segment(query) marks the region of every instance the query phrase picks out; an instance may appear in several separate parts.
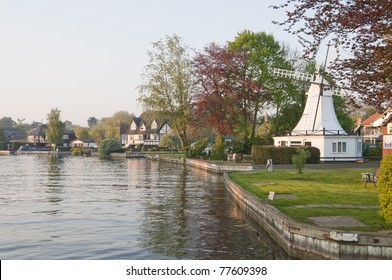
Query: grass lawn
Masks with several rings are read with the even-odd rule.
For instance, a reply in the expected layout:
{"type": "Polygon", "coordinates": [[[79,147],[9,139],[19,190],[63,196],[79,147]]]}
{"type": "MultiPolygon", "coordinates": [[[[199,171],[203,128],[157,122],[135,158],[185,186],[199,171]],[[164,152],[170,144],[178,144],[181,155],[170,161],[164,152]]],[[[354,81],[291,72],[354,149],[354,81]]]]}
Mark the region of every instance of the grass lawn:
{"type": "Polygon", "coordinates": [[[291,169],[272,172],[261,171],[255,172],[235,172],[228,174],[232,179],[244,188],[269,203],[296,221],[310,224],[314,223],[308,217],[329,216],[350,216],[358,220],[367,225],[366,227],[362,227],[350,228],[344,227],[345,230],[370,231],[377,231],[392,230],[392,225],[388,225],[379,214],[378,203],[378,190],[372,183],[368,183],[366,189],[361,179],[361,172],[372,172],[371,169],[336,169],[304,170],[302,174],[298,174],[297,170],[291,169]],[[272,202],[268,200],[268,195],[271,190],[276,193],[276,199],[272,202]],[[290,197],[278,197],[283,194],[290,195],[290,197]],[[362,206],[369,206],[372,208],[366,208],[362,206]],[[328,205],[335,205],[329,208],[328,205]]]}

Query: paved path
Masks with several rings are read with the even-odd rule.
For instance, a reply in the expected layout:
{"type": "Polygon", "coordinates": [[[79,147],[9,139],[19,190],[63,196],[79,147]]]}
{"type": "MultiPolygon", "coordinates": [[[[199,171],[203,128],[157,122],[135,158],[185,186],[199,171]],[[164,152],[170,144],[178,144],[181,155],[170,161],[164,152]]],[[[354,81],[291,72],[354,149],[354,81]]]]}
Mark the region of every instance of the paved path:
{"type": "Polygon", "coordinates": [[[379,209],[379,207],[378,206],[368,205],[353,205],[335,204],[310,204],[306,205],[300,205],[290,207],[292,208],[343,208],[362,209],[379,209]]]}

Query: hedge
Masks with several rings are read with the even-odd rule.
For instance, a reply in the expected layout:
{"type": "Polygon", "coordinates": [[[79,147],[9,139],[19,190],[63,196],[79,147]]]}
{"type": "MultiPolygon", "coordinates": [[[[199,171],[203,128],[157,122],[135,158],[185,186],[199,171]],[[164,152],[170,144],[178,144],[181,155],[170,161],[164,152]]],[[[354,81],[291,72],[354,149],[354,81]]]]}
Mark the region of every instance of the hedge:
{"type": "MultiPolygon", "coordinates": [[[[259,146],[253,145],[251,154],[254,162],[258,164],[264,164],[268,161],[266,160],[271,158],[274,164],[292,164],[292,159],[291,161],[292,156],[297,153],[297,147],[287,147],[265,146],[259,146]]],[[[311,156],[307,159],[306,163],[311,164],[320,163],[320,152],[318,148],[314,147],[304,147],[310,151],[311,156]]]]}

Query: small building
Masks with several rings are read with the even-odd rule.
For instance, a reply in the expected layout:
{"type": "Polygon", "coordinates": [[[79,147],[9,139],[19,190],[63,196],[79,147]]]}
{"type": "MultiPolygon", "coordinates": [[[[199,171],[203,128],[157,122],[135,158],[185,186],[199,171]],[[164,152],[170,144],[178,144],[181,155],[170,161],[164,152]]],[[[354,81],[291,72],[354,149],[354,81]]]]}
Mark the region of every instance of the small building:
{"type": "Polygon", "coordinates": [[[375,126],[379,126],[381,128],[382,134],[382,155],[383,159],[386,155],[392,154],[392,108],[390,108],[384,112],[374,123],[375,126]]]}
{"type": "Polygon", "coordinates": [[[375,123],[378,119],[382,117],[382,113],[377,112],[372,115],[363,121],[361,121],[355,131],[358,134],[363,138],[363,142],[365,147],[375,147],[382,144],[382,131],[380,126],[376,125],[375,124],[375,123]]]}
{"type": "Polygon", "coordinates": [[[162,121],[154,120],[149,122],[140,117],[138,118],[134,118],[130,125],[121,125],[121,139],[122,143],[125,148],[130,148],[135,149],[139,147],[149,148],[158,147],[160,140],[163,136],[171,131],[171,128],[167,121],[163,120],[162,121]]]}
{"type": "MultiPolygon", "coordinates": [[[[47,125],[41,124],[40,125],[31,131],[27,136],[27,142],[32,143],[37,146],[42,146],[48,144],[46,134],[47,125]]],[[[64,132],[63,137],[63,146],[70,146],[71,141],[75,140],[76,139],[75,132],[72,130],[67,130],[67,128],[64,132]]]]}
{"type": "Polygon", "coordinates": [[[45,131],[47,127],[46,125],[42,124],[40,124],[27,135],[27,142],[32,143],[33,143],[36,145],[46,145],[47,143],[45,131]]]}
{"type": "Polygon", "coordinates": [[[77,139],[70,141],[70,146],[72,147],[76,147],[93,148],[98,148],[98,145],[96,144],[94,140],[90,140],[84,141],[77,139]]]}

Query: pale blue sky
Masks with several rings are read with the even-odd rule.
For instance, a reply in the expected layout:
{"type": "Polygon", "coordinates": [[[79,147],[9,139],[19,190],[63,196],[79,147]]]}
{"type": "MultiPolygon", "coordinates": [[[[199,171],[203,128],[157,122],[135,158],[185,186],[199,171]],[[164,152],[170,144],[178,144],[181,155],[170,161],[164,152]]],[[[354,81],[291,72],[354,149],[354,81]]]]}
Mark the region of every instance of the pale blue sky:
{"type": "Polygon", "coordinates": [[[268,5],[286,2],[282,0],[199,0],[195,1],[165,0],[136,1],[128,0],[0,0],[0,118],[6,116],[23,119],[27,122],[45,121],[50,109],[57,107],[61,110],[61,118],[87,127],[87,119],[92,116],[99,118],[110,116],[117,111],[125,110],[138,116],[143,109],[135,102],[139,94],[136,88],[140,83],[140,77],[144,66],[148,63],[147,51],[152,49],[150,44],[174,33],[183,38],[184,42],[192,48],[201,49],[211,42],[223,43],[233,40],[237,33],[246,29],[256,32],[262,31],[273,34],[278,41],[286,42],[294,49],[298,47],[297,39],[271,23],[272,20],[283,20],[284,11],[270,9],[268,5]]]}

